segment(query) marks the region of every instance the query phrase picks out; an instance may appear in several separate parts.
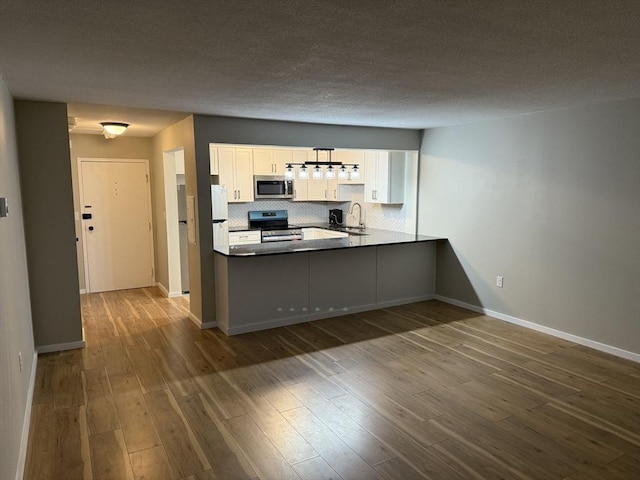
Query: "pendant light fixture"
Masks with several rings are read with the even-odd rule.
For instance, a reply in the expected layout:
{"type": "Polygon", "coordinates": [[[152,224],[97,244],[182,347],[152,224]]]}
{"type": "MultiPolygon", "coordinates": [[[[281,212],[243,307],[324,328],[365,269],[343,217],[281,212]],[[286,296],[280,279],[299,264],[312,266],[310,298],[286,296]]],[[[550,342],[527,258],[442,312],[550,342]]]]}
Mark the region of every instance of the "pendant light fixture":
{"type": "Polygon", "coordinates": [[[332,157],[333,147],[314,147],[315,156],[315,160],[309,160],[302,163],[287,163],[284,176],[288,179],[293,179],[295,175],[293,166],[299,166],[298,175],[298,179],[309,179],[308,167],[312,167],[312,178],[316,180],[323,179],[323,166],[327,167],[324,175],[326,179],[336,179],[336,166],[338,171],[338,178],[343,179],[348,178],[347,166],[351,166],[351,178],[359,178],[358,164],[346,164],[339,161],[333,162],[332,157]],[[320,152],[327,152],[327,159],[321,161],[319,157],[320,152]]]}
{"type": "Polygon", "coordinates": [[[322,148],[315,147],[317,148],[314,148],[316,160],[315,161],[315,165],[313,169],[313,171],[312,178],[317,180],[322,179],[322,171],[320,167],[319,158],[319,153],[321,149],[322,148]]]}

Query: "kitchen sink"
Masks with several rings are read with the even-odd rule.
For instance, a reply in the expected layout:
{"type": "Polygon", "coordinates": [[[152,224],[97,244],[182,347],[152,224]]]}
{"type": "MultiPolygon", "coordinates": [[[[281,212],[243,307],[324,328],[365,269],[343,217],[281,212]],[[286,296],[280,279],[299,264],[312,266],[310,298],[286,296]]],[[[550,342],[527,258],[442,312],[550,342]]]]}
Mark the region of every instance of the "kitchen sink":
{"type": "Polygon", "coordinates": [[[353,227],[345,227],[341,230],[351,235],[357,235],[364,236],[368,235],[364,230],[363,228],[353,227]]]}

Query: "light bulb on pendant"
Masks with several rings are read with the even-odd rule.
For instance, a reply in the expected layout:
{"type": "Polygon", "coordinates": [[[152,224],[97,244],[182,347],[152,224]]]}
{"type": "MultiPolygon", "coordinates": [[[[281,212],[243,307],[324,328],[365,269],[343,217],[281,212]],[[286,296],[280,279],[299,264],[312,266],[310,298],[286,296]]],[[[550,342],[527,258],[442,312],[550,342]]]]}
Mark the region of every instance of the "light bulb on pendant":
{"type": "Polygon", "coordinates": [[[351,172],[351,178],[355,179],[358,178],[359,178],[360,174],[357,165],[354,165],[351,172]]]}
{"type": "Polygon", "coordinates": [[[306,166],[304,165],[302,165],[299,170],[299,175],[298,175],[300,179],[308,179],[308,170],[306,166]]]}
{"type": "Polygon", "coordinates": [[[343,165],[339,168],[338,173],[338,177],[341,179],[346,179],[347,177],[347,171],[345,166],[343,165]]]}
{"type": "Polygon", "coordinates": [[[285,171],[285,178],[288,179],[293,179],[294,177],[294,172],[293,167],[291,164],[287,164],[285,171]]]}
{"type": "Polygon", "coordinates": [[[335,172],[332,165],[327,166],[326,177],[328,179],[334,179],[335,177],[335,172]]]}
{"type": "Polygon", "coordinates": [[[313,169],[313,173],[312,175],[313,179],[322,179],[322,171],[319,165],[316,165],[313,169]]]}

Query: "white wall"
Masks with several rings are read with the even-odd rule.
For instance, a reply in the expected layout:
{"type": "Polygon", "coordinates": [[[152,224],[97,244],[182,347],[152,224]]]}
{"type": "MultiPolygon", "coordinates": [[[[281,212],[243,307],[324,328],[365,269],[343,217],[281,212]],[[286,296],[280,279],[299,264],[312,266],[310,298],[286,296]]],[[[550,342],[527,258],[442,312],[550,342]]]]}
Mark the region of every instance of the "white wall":
{"type": "Polygon", "coordinates": [[[421,168],[419,192],[419,233],[449,237],[450,246],[439,251],[437,286],[438,294],[640,355],[640,98],[424,131],[421,149],[421,168]],[[504,275],[504,289],[495,287],[495,275],[504,275]]]}
{"type": "Polygon", "coordinates": [[[23,429],[27,426],[30,413],[30,377],[34,364],[34,348],[22,206],[20,187],[13,100],[0,77],[0,197],[7,197],[9,206],[9,216],[0,220],[0,442],[0,479],[14,479],[19,469],[23,468],[24,457],[20,457],[20,447],[26,448],[26,438],[22,439],[23,429]],[[24,364],[20,373],[17,353],[21,351],[24,364]]]}

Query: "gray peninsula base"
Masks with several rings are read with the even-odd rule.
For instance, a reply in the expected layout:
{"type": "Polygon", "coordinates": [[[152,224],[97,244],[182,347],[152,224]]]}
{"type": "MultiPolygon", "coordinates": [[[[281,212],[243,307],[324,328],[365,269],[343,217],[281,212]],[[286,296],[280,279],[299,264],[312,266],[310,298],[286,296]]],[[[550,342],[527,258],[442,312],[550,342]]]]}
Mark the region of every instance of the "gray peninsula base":
{"type": "Polygon", "coordinates": [[[217,325],[227,335],[239,334],[413,302],[432,299],[435,293],[436,242],[417,242],[343,249],[311,251],[259,256],[229,256],[215,252],[216,304],[217,325]]]}

